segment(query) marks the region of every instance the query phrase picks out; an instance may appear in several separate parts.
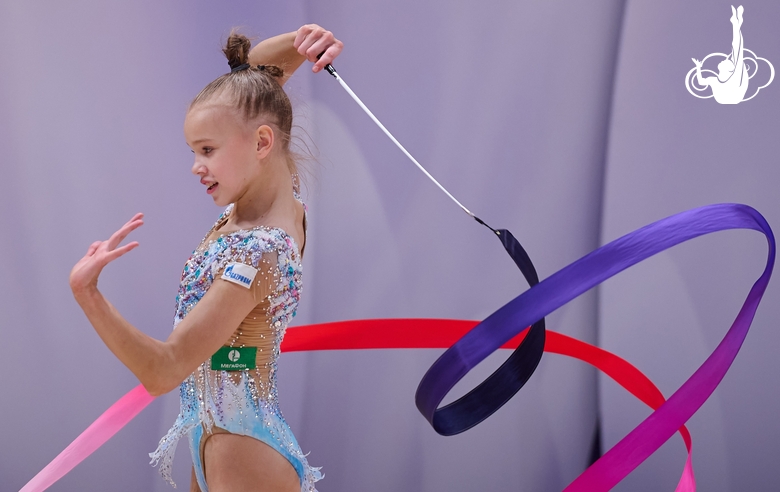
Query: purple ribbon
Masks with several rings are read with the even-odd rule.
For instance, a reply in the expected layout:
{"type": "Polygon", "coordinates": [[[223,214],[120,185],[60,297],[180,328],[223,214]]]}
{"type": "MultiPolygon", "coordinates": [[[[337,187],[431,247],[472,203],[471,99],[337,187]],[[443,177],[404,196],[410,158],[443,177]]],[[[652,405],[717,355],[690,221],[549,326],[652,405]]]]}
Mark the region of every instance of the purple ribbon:
{"type": "Polygon", "coordinates": [[[752,229],[766,234],[769,248],[765,270],[751,289],[732,326],[714,352],[688,380],[658,409],[567,487],[568,492],[609,490],[640,464],[665,442],[696,412],[712,393],[728,370],[744,339],[771,276],[775,257],[775,240],[770,227],[762,215],[750,206],[739,204],[716,204],[683,212],[661,220],[630,233],[601,247],[557,272],[503,306],[475,327],[441,355],[424,376],[416,392],[416,405],[423,415],[433,426],[439,411],[438,406],[455,384],[480,362],[524,329],[600,283],[631,266],[673,246],[703,235],[728,229],[752,229]]]}

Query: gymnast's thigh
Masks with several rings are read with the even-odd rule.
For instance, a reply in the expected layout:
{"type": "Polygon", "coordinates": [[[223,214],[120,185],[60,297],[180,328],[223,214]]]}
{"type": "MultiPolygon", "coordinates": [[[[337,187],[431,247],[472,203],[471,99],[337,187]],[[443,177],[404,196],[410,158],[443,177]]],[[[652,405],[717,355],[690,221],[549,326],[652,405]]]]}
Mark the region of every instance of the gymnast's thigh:
{"type": "Polygon", "coordinates": [[[197,478],[196,476],[195,469],[193,466],[191,476],[190,492],[202,492],[197,482],[197,478]]]}
{"type": "Polygon", "coordinates": [[[299,477],[292,465],[284,456],[270,446],[252,437],[226,433],[217,433],[204,436],[203,464],[209,492],[230,492],[234,491],[261,492],[300,492],[301,487],[299,477]]]}

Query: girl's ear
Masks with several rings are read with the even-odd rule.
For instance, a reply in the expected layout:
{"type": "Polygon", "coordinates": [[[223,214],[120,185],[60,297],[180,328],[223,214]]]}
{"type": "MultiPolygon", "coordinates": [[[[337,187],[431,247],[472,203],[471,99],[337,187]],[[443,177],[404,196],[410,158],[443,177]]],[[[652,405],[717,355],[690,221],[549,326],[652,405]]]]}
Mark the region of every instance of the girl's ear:
{"type": "Polygon", "coordinates": [[[255,132],[256,146],[256,155],[259,160],[263,159],[269,155],[274,145],[275,136],[272,128],[267,125],[260,125],[255,132]]]}

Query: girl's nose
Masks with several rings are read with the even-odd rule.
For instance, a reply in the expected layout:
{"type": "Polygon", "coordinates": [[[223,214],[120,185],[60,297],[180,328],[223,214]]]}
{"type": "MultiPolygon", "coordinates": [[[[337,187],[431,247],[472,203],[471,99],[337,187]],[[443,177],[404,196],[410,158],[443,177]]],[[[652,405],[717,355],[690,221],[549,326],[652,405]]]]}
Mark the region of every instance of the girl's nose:
{"type": "Polygon", "coordinates": [[[206,173],[206,167],[200,163],[198,159],[196,157],[191,168],[191,172],[196,175],[205,175],[206,173]]]}

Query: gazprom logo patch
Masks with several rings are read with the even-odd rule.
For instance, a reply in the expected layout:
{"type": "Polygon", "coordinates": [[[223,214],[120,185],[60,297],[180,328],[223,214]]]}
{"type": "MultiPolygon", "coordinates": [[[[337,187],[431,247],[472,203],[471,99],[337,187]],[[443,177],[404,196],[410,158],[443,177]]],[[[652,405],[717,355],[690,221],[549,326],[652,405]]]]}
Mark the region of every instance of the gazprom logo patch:
{"type": "Polygon", "coordinates": [[[257,273],[256,269],[248,265],[241,263],[230,263],[225,269],[221,277],[223,279],[237,284],[247,288],[250,288],[253,281],[257,273]]]}

